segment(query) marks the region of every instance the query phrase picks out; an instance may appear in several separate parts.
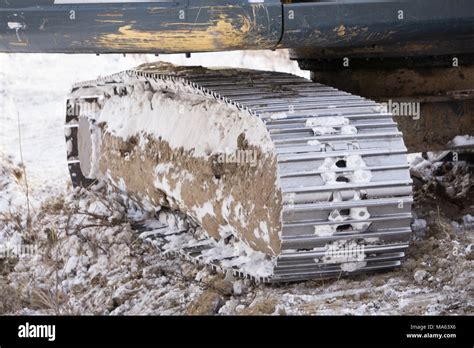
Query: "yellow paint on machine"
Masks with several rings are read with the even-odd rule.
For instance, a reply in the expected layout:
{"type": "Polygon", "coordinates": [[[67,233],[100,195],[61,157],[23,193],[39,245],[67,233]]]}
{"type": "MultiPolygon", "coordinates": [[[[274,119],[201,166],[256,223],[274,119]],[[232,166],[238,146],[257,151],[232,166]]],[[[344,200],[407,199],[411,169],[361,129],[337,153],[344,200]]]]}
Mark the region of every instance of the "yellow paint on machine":
{"type": "Polygon", "coordinates": [[[9,45],[16,46],[20,46],[24,47],[28,46],[28,42],[9,42],[9,45]]]}
{"type": "Polygon", "coordinates": [[[336,34],[341,37],[343,37],[346,33],[346,29],[344,25],[342,24],[338,27],[334,28],[333,32],[334,31],[338,33],[336,34]]]}
{"type": "MultiPolygon", "coordinates": [[[[235,18],[229,18],[226,14],[221,14],[215,19],[210,21],[207,26],[190,25],[190,29],[185,28],[160,30],[155,32],[151,31],[143,31],[135,28],[133,23],[128,24],[120,27],[117,33],[113,33],[101,35],[97,40],[97,44],[103,48],[116,49],[127,49],[141,51],[152,51],[166,53],[199,52],[232,49],[247,48],[251,45],[260,46],[264,45],[263,38],[259,37],[256,33],[254,22],[248,16],[240,15],[235,18]]],[[[178,25],[182,27],[184,23],[168,23],[169,26],[178,25]]]]}
{"type": "Polygon", "coordinates": [[[96,15],[99,17],[123,17],[123,13],[103,13],[101,14],[96,15]]]}
{"type": "Polygon", "coordinates": [[[124,21],[122,20],[96,20],[96,22],[105,23],[124,23],[124,21]]]}

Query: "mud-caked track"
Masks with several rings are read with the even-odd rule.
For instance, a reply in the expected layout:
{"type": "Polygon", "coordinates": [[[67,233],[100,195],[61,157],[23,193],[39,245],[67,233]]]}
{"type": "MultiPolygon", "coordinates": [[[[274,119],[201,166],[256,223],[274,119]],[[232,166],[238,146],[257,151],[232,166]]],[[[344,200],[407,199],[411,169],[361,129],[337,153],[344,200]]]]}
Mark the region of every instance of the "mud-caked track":
{"type": "MultiPolygon", "coordinates": [[[[176,247],[176,236],[187,232],[150,224],[147,229],[157,247],[168,254],[177,254],[196,262],[209,264],[217,269],[267,282],[293,281],[324,277],[330,277],[398,267],[404,257],[411,232],[412,187],[403,139],[391,115],[375,102],[288,74],[247,70],[212,70],[201,68],[178,68],[167,65],[146,64],[140,67],[104,78],[75,85],[68,101],[66,124],[66,139],[68,143],[68,162],[73,182],[77,185],[89,186],[96,178],[88,178],[88,173],[102,160],[94,152],[94,137],[105,139],[108,127],[96,121],[110,98],[123,95],[124,87],[146,83],[153,87],[156,83],[179,84],[204,99],[210,99],[229,108],[236,108],[245,115],[256,118],[262,122],[273,145],[272,155],[276,158],[275,196],[279,219],[273,226],[278,226],[278,249],[273,248],[274,253],[265,253],[272,266],[272,273],[261,275],[247,271],[240,262],[231,262],[240,256],[226,253],[212,253],[213,249],[222,246],[214,238],[192,235],[182,239],[182,245],[176,247]]],[[[245,236],[247,232],[240,232],[237,225],[234,237],[245,236]]],[[[249,178],[258,183],[259,177],[249,178]]],[[[129,161],[129,152],[123,159],[129,161]]]]}

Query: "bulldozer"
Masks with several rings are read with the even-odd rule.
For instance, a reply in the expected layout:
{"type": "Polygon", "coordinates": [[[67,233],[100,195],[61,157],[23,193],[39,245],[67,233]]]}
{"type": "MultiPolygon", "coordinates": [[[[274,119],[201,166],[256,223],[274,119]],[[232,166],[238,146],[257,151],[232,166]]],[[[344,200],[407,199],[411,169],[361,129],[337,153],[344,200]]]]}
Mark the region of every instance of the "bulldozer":
{"type": "Polygon", "coordinates": [[[74,85],[67,100],[65,130],[68,165],[73,185],[87,188],[101,180],[138,199],[150,211],[162,207],[187,215],[204,233],[165,229],[157,234],[156,245],[162,251],[233,274],[264,282],[290,282],[399,268],[410,243],[413,199],[407,152],[439,150],[465,151],[466,146],[449,143],[457,134],[473,134],[472,119],[474,108],[474,3],[470,0],[157,0],[1,0],[0,5],[0,52],[15,53],[114,54],[187,54],[241,50],[289,50],[291,59],[296,60],[302,69],[311,71],[311,80],[285,73],[231,68],[181,67],[158,62],[74,85]]]}

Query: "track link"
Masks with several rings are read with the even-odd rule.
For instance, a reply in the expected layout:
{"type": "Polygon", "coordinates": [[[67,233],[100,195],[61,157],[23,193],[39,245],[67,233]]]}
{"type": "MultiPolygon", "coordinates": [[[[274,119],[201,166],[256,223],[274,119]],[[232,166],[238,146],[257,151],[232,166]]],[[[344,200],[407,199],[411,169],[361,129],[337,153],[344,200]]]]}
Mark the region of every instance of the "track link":
{"type": "Polygon", "coordinates": [[[163,234],[170,229],[165,226],[145,228],[144,232],[157,248],[168,254],[179,255],[194,262],[207,264],[216,269],[264,282],[283,282],[354,274],[398,267],[405,255],[411,232],[412,183],[410,178],[403,138],[390,114],[383,111],[375,102],[288,74],[246,70],[240,70],[238,74],[225,70],[182,69],[177,70],[147,65],[104,78],[75,85],[67,103],[66,138],[68,145],[68,163],[74,185],[89,186],[93,181],[83,175],[80,150],[81,118],[87,118],[91,109],[100,112],[101,101],[112,94],[116,94],[131,81],[147,81],[163,79],[183,82],[198,93],[237,107],[263,120],[275,145],[278,156],[278,167],[284,204],[282,232],[282,252],[274,261],[273,275],[262,277],[248,274],[236,266],[226,267],[231,259],[205,259],[202,252],[217,245],[213,240],[189,240],[179,248],[172,251],[165,247],[170,240],[163,234]]]}

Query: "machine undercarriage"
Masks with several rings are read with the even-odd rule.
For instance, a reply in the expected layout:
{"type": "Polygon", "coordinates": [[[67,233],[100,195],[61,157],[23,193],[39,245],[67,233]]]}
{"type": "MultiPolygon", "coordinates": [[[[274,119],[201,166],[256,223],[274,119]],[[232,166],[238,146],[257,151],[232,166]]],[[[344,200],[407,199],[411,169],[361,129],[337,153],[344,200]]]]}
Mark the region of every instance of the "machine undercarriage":
{"type": "Polygon", "coordinates": [[[472,149],[447,144],[456,134],[472,134],[473,97],[474,5],[467,0],[363,1],[203,1],[199,4],[186,1],[103,2],[45,0],[9,2],[0,5],[0,52],[119,53],[185,53],[253,49],[288,49],[303,69],[312,71],[311,81],[288,74],[249,70],[178,67],[157,63],[75,85],[67,101],[66,128],[69,167],[74,185],[87,187],[102,180],[141,200],[150,211],[162,207],[182,213],[205,232],[194,234],[147,220],[139,227],[159,250],[167,255],[176,254],[219,270],[265,282],[294,281],[387,269],[399,266],[410,240],[412,195],[407,151],[454,150],[456,155],[471,156],[472,149]],[[414,107],[401,114],[400,106],[414,107]]]}

